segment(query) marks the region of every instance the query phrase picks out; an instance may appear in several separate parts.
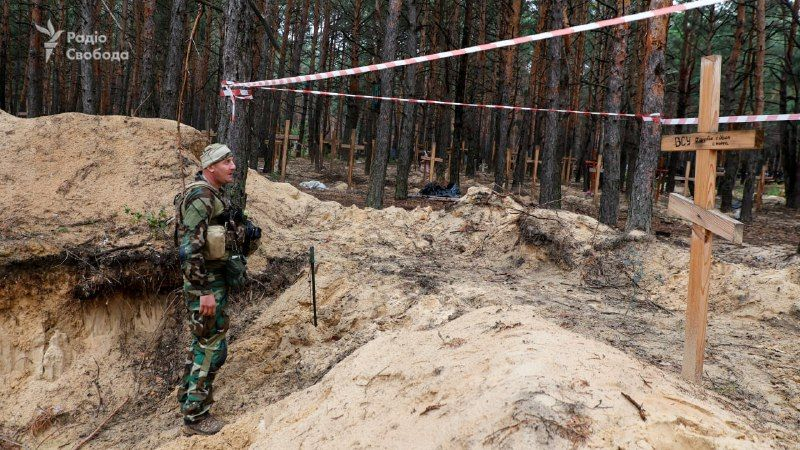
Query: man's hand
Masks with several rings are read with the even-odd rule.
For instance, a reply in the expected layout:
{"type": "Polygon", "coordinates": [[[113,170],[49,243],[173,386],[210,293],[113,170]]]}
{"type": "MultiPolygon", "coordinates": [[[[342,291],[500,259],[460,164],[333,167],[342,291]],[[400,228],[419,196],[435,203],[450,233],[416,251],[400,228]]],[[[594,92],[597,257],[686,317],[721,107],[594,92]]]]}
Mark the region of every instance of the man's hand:
{"type": "Polygon", "coordinates": [[[214,316],[216,309],[216,300],[214,294],[208,294],[200,297],[200,307],[199,311],[201,315],[208,316],[214,316]]]}

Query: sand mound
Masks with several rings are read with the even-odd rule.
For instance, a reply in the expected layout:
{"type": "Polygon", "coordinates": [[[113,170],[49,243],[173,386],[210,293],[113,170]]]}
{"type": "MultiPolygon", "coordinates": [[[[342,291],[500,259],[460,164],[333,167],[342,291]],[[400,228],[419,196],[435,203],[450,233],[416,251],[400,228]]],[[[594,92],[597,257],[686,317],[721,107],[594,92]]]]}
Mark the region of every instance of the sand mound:
{"type": "MultiPolygon", "coordinates": [[[[4,187],[0,194],[0,232],[7,242],[16,242],[17,247],[11,248],[0,245],[0,260],[20,252],[27,255],[44,254],[89,241],[98,247],[114,242],[122,246],[136,240],[129,234],[146,234],[148,217],[163,220],[172,216],[172,198],[180,189],[181,183],[178,157],[175,151],[176,130],[174,121],[113,116],[91,116],[75,113],[62,114],[31,119],[19,119],[0,111],[0,133],[3,137],[3,163],[0,167],[0,182],[4,187]]],[[[184,152],[180,155],[188,174],[196,171],[195,157],[206,144],[205,135],[185,125],[182,129],[184,152]]]]}
{"type": "Polygon", "coordinates": [[[528,307],[488,307],[470,313],[434,330],[383,333],[341,362],[318,383],[227,426],[220,435],[206,439],[183,439],[170,444],[166,448],[221,448],[249,446],[253,448],[392,448],[396,447],[443,448],[505,447],[510,448],[574,448],[579,446],[609,448],[757,448],[769,445],[740,420],[711,398],[700,399],[680,388],[685,383],[651,366],[647,366],[610,347],[588,340],[536,317],[536,312],[528,307]],[[624,392],[644,407],[645,420],[624,396],[624,392]]]}

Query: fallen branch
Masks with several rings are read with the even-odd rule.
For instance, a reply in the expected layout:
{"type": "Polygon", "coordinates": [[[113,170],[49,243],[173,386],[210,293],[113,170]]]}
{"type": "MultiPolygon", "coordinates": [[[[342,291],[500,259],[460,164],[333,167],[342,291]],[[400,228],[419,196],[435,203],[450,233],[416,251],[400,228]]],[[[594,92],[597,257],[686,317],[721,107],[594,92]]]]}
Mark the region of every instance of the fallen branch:
{"type": "Polygon", "coordinates": [[[131,397],[127,397],[98,427],[88,436],[76,445],[72,450],[77,450],[90,441],[95,438],[106,424],[127,404],[131,397]]]}
{"type": "Polygon", "coordinates": [[[646,412],[642,404],[638,403],[630,396],[624,392],[621,392],[622,396],[632,404],[638,411],[639,415],[643,421],[647,421],[647,417],[646,412]]]}
{"type": "Polygon", "coordinates": [[[2,435],[0,435],[0,441],[1,441],[17,446],[21,448],[24,448],[22,444],[13,440],[2,435]]]}

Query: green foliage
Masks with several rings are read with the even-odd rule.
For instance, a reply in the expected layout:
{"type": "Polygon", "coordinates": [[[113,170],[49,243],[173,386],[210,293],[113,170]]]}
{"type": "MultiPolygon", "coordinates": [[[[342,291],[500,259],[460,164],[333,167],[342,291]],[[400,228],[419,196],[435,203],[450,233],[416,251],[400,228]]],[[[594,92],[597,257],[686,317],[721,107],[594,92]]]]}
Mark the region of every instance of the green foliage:
{"type": "Polygon", "coordinates": [[[165,208],[162,207],[158,212],[152,211],[136,211],[124,204],[124,212],[131,217],[133,224],[136,225],[143,223],[147,225],[149,229],[155,231],[165,229],[170,219],[170,217],[165,208]]]}

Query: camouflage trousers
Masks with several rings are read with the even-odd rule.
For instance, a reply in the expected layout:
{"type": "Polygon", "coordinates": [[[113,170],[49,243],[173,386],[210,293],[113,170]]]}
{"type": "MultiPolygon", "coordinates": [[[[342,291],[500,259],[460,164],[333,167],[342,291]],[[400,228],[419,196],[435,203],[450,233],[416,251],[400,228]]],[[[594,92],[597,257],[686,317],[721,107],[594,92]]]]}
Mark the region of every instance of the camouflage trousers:
{"type": "Polygon", "coordinates": [[[223,274],[208,274],[212,281],[210,287],[216,299],[216,313],[212,317],[200,315],[200,307],[199,294],[184,288],[184,296],[192,339],[187,349],[184,372],[178,391],[178,398],[185,421],[193,422],[208,412],[213,402],[213,383],[217,373],[227,358],[226,332],[229,326],[229,319],[225,311],[227,305],[228,295],[223,274]]]}

